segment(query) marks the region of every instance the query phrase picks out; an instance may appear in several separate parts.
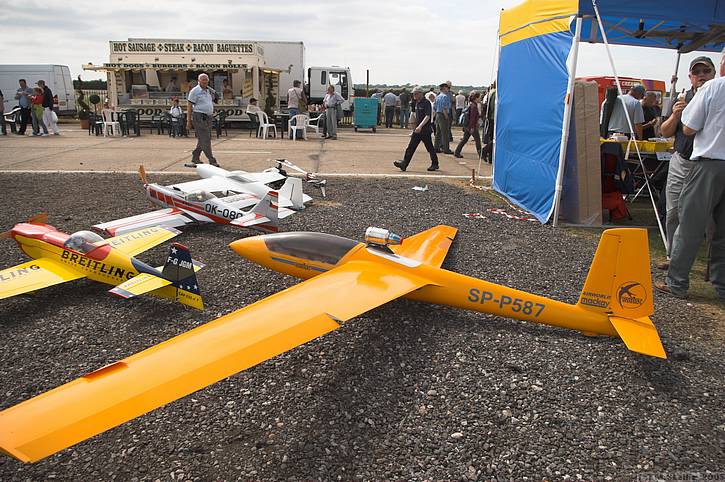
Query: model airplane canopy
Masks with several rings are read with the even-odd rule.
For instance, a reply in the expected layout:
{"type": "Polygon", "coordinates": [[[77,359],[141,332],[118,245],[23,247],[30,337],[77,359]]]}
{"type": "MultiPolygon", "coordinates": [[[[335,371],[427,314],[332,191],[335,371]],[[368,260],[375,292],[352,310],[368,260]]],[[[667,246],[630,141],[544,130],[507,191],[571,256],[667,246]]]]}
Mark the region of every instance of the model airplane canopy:
{"type": "Polygon", "coordinates": [[[0,449],[23,461],[35,461],[339,328],[343,322],[399,297],[575,329],[590,335],[600,334],[620,337],[631,350],[658,357],[666,356],[650,316],[653,310],[646,231],[635,229],[608,230],[604,233],[578,303],[571,305],[441,269],[442,263],[457,231],[453,227],[439,226],[403,240],[388,231],[370,228],[367,234],[367,244],[321,233],[284,233],[240,239],[230,245],[239,254],[257,263],[308,280],[74,381],[0,412],[0,449]]]}

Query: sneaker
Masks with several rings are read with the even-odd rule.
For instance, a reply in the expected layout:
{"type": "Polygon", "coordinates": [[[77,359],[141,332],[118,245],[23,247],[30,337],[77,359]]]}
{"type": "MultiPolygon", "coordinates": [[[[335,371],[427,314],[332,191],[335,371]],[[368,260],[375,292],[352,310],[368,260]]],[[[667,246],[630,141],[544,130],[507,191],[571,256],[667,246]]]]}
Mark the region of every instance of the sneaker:
{"type": "Polygon", "coordinates": [[[54,132],[53,135],[58,136],[61,134],[58,132],[54,132]]]}
{"type": "Polygon", "coordinates": [[[406,170],[406,166],[402,160],[398,160],[393,162],[394,166],[399,168],[401,171],[405,172],[406,170]]]}
{"type": "Polygon", "coordinates": [[[212,166],[216,167],[220,167],[220,166],[217,161],[213,160],[215,161],[211,161],[208,163],[212,166]]]}
{"type": "Polygon", "coordinates": [[[186,167],[195,168],[198,164],[202,164],[201,163],[200,161],[195,161],[193,160],[189,163],[185,163],[184,166],[186,167]]]}
{"type": "Polygon", "coordinates": [[[439,169],[439,165],[437,164],[433,165],[432,165],[427,168],[427,171],[435,171],[439,169]]]}
{"type": "Polygon", "coordinates": [[[464,157],[460,154],[454,154],[455,159],[456,158],[460,158],[461,159],[464,157]]]}
{"type": "Polygon", "coordinates": [[[672,290],[666,282],[662,281],[656,281],[654,284],[654,288],[663,293],[674,297],[680,299],[686,299],[687,295],[685,294],[681,295],[674,292],[672,290]]]}
{"type": "Polygon", "coordinates": [[[455,153],[451,150],[446,150],[448,151],[443,151],[444,154],[452,155],[455,153]]]}

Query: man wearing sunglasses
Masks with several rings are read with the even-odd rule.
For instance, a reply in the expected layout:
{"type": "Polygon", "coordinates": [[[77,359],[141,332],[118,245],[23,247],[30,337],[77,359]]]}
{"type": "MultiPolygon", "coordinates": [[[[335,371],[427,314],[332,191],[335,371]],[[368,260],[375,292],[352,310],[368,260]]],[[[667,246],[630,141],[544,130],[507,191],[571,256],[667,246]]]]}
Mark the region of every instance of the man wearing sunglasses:
{"type": "MultiPolygon", "coordinates": [[[[679,224],[678,209],[678,203],[684,182],[693,163],[690,159],[692,153],[694,136],[689,136],[684,133],[681,118],[682,112],[694,96],[698,89],[707,82],[713,79],[715,75],[715,68],[711,59],[704,56],[695,58],[691,63],[688,76],[691,83],[691,88],[673,104],[672,113],[668,119],[661,124],[662,137],[675,137],[674,146],[674,152],[668,166],[668,176],[665,190],[666,196],[666,214],[667,254],[668,260],[671,256],[674,234],[679,224]]],[[[658,265],[661,270],[669,268],[669,262],[658,265]]]]}
{"type": "Polygon", "coordinates": [[[710,220],[714,221],[714,232],[711,242],[711,261],[710,278],[720,299],[725,302],[725,48],[720,63],[720,77],[703,85],[682,112],[680,121],[684,135],[694,136],[691,158],[692,163],[683,185],[679,200],[680,223],[675,233],[666,283],[656,283],[657,288],[676,297],[685,297],[689,287],[689,274],[710,220]]]}

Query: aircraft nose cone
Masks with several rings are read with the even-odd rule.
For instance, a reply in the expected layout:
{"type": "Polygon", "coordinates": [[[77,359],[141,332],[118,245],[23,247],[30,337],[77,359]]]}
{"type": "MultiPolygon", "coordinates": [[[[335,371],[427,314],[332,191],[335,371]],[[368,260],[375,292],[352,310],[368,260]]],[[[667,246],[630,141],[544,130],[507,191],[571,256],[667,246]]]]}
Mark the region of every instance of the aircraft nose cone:
{"type": "Polygon", "coordinates": [[[255,236],[244,238],[231,242],[229,246],[238,254],[243,257],[253,261],[258,261],[260,257],[266,255],[267,249],[262,236],[255,236]]]}

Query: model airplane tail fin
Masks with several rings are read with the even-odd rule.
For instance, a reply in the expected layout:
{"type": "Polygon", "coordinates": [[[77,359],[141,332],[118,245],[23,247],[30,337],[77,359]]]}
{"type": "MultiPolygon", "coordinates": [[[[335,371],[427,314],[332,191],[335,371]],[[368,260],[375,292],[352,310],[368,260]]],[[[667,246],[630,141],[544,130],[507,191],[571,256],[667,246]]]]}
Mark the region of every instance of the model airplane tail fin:
{"type": "Polygon", "coordinates": [[[245,216],[235,219],[229,224],[260,229],[265,231],[274,232],[278,232],[279,218],[278,193],[275,191],[269,191],[245,216]]]}
{"type": "Polygon", "coordinates": [[[654,356],[665,358],[665,353],[655,327],[649,317],[654,311],[647,233],[645,229],[622,228],[606,230],[602,235],[585,283],[579,299],[578,306],[586,310],[606,313],[615,329],[630,350],[654,356]]]}
{"type": "Polygon", "coordinates": [[[279,195],[284,198],[291,200],[293,209],[301,210],[305,208],[303,200],[303,194],[302,179],[294,177],[288,177],[283,185],[279,190],[279,195]]]}
{"type": "Polygon", "coordinates": [[[147,181],[146,173],[145,169],[143,165],[140,165],[138,172],[141,180],[144,185],[145,186],[149,184],[148,179],[147,181]]]}
{"type": "Polygon", "coordinates": [[[176,299],[183,304],[199,309],[203,309],[203,304],[197,281],[196,274],[195,264],[188,248],[178,243],[173,243],[170,248],[169,255],[165,264],[162,270],[162,277],[169,281],[176,290],[176,299]]]}

